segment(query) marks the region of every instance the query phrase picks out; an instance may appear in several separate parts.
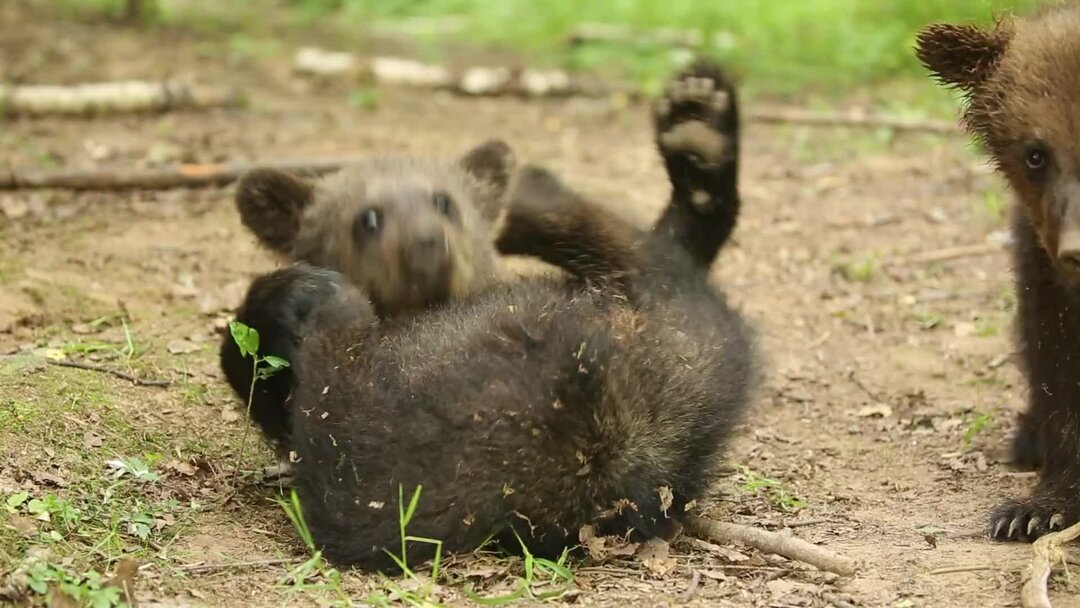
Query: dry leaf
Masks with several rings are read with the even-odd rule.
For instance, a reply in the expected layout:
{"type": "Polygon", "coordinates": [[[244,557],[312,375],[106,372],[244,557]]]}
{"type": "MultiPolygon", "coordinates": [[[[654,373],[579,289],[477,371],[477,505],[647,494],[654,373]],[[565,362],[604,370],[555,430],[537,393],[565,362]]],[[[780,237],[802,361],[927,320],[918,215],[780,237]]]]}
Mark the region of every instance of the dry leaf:
{"type": "Polygon", "coordinates": [[[37,531],[36,523],[30,518],[13,513],[8,516],[8,521],[9,525],[22,535],[29,538],[35,535],[37,531]]]}
{"type": "Polygon", "coordinates": [[[167,349],[170,354],[188,354],[196,352],[200,350],[200,346],[187,339],[177,339],[170,341],[167,345],[167,349]]]}
{"type": "Polygon", "coordinates": [[[83,443],[85,449],[92,449],[101,447],[103,443],[103,439],[92,432],[84,432],[83,443]]]}
{"type": "Polygon", "coordinates": [[[658,489],[660,500],[660,508],[666,515],[673,503],[674,498],[672,490],[669,486],[660,486],[658,489]]]}
{"type": "Polygon", "coordinates": [[[877,417],[881,417],[883,418],[891,416],[893,412],[891,407],[889,405],[882,403],[878,403],[876,404],[864,407],[856,411],[855,415],[860,418],[877,417]]]}
{"type": "Polygon", "coordinates": [[[166,470],[171,471],[184,476],[193,476],[198,472],[199,468],[192,463],[175,460],[171,460],[163,466],[166,470]]]}
{"type": "Polygon", "coordinates": [[[116,567],[115,572],[111,579],[106,584],[107,586],[118,587],[123,591],[122,596],[129,606],[135,607],[136,603],[134,594],[135,584],[138,572],[138,562],[131,558],[124,558],[119,561],[116,567]]]}

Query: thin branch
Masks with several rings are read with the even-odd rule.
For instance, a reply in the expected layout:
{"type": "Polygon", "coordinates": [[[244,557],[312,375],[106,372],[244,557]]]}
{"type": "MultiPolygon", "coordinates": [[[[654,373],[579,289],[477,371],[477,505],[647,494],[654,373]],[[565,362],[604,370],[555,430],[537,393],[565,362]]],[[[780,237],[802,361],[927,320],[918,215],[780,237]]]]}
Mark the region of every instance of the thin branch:
{"type": "Polygon", "coordinates": [[[886,262],[887,266],[917,265],[934,263],[969,257],[975,257],[992,254],[1002,251],[1003,245],[995,243],[977,243],[977,244],[957,246],[893,258],[886,262]]]}
{"type": "Polygon", "coordinates": [[[1033,544],[1034,557],[1028,567],[1021,593],[1021,604],[1023,608],[1052,608],[1049,596],[1047,585],[1052,569],[1053,561],[1064,561],[1064,556],[1060,547],[1080,537],[1080,522],[1066,529],[1046,535],[1036,540],[1033,544]]]}
{"type": "Polygon", "coordinates": [[[976,565],[959,566],[939,568],[930,571],[929,575],[938,575],[954,573],[973,572],[980,571],[991,570],[992,566],[988,564],[980,564],[976,565]]]}
{"type": "Polygon", "coordinates": [[[138,386],[155,387],[167,387],[171,385],[171,382],[166,380],[144,380],[118,370],[72,361],[47,359],[48,364],[63,367],[72,368],[108,374],[129,381],[138,386]]]}
{"type": "Polygon", "coordinates": [[[0,85],[0,114],[13,115],[89,115],[107,113],[163,111],[184,108],[202,108],[243,105],[243,96],[232,90],[198,87],[176,80],[168,80],[163,82],[135,81],[102,82],[71,85],[0,85]]]}
{"type": "Polygon", "coordinates": [[[178,567],[179,570],[186,573],[202,573],[216,571],[265,567],[290,566],[302,563],[304,561],[292,558],[279,558],[275,559],[269,559],[240,562],[197,564],[178,567]]]}
{"type": "Polygon", "coordinates": [[[798,124],[811,126],[863,128],[886,128],[898,131],[921,132],[939,134],[955,134],[959,132],[958,127],[953,122],[936,120],[920,120],[855,113],[822,113],[796,109],[749,110],[747,117],[750,121],[768,124],[798,124]]]}
{"type": "Polygon", "coordinates": [[[274,168],[283,171],[310,176],[316,176],[335,171],[348,164],[359,162],[360,158],[332,158],[253,163],[242,162],[198,164],[179,164],[162,168],[138,170],[134,169],[58,170],[36,171],[21,173],[13,169],[0,172],[0,190],[58,188],[77,190],[167,189],[180,187],[223,186],[236,180],[247,171],[257,167],[274,168]]]}
{"type": "Polygon", "coordinates": [[[858,570],[855,560],[793,536],[780,534],[738,524],[714,521],[696,516],[689,516],[686,521],[687,530],[693,535],[716,543],[725,544],[737,542],[764,552],[776,554],[812,565],[822,570],[844,575],[852,575],[858,570]]]}

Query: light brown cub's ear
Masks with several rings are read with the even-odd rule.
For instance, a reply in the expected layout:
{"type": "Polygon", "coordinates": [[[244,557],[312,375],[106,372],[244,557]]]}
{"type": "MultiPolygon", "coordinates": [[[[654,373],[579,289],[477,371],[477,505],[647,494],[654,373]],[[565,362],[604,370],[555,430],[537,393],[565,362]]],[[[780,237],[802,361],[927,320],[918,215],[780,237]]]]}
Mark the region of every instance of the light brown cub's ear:
{"type": "Polygon", "coordinates": [[[459,162],[466,172],[491,189],[494,196],[502,196],[505,192],[516,165],[516,158],[510,146],[502,140],[490,140],[475,147],[465,154],[459,162]]]}
{"type": "Polygon", "coordinates": [[[925,28],[918,34],[915,49],[916,55],[925,67],[929,69],[938,80],[947,85],[967,91],[971,91],[984,82],[992,75],[1009,44],[1010,36],[1008,31],[1000,27],[990,30],[970,25],[933,24],[925,28]]]}
{"type": "Polygon", "coordinates": [[[276,252],[284,254],[290,253],[299,231],[303,211],[312,200],[313,186],[308,182],[276,169],[258,168],[250,171],[241,177],[237,189],[235,200],[243,225],[253,233],[263,245],[276,252]]]}

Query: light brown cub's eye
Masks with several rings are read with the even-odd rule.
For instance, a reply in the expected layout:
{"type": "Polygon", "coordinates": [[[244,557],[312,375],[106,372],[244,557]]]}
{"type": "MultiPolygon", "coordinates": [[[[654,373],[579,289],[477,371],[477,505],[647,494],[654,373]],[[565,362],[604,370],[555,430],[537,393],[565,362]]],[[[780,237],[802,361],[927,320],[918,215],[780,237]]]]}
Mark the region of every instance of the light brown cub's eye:
{"type": "Polygon", "coordinates": [[[1049,152],[1043,146],[1035,144],[1027,147],[1024,153],[1025,163],[1028,169],[1033,172],[1038,172],[1046,168],[1049,162],[1049,152]]]}
{"type": "Polygon", "coordinates": [[[444,215],[450,215],[452,208],[452,203],[450,198],[447,194],[439,192],[433,196],[433,202],[437,211],[444,215]]]}

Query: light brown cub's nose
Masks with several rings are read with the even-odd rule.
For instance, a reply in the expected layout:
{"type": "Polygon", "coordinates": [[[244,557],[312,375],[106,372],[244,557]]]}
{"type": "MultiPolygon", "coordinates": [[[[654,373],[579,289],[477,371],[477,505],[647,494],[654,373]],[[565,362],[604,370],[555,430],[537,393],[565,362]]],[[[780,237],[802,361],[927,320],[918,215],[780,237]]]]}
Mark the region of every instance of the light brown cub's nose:
{"type": "Polygon", "coordinates": [[[1071,272],[1075,272],[1080,273],[1080,230],[1072,230],[1064,233],[1062,235],[1058,250],[1058,261],[1063,267],[1071,272]]]}

